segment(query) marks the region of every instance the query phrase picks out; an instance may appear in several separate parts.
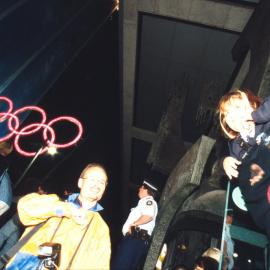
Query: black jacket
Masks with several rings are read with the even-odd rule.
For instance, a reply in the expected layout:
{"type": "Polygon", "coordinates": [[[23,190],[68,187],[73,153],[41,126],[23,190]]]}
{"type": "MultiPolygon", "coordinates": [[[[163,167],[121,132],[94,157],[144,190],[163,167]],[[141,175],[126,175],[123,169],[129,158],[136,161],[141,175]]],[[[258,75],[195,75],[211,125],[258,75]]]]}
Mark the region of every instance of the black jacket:
{"type": "Polygon", "coordinates": [[[230,155],[242,161],[242,164],[238,167],[239,173],[239,185],[249,211],[255,222],[260,228],[270,231],[270,205],[267,198],[267,192],[270,185],[270,149],[263,142],[258,145],[255,138],[259,135],[264,133],[270,136],[270,97],[268,97],[260,107],[256,111],[251,114],[256,124],[255,129],[255,137],[253,138],[249,138],[248,143],[244,142],[240,136],[229,142],[230,155]],[[264,177],[259,182],[252,186],[249,181],[252,177],[250,170],[250,166],[255,163],[257,164],[265,171],[264,177]]]}

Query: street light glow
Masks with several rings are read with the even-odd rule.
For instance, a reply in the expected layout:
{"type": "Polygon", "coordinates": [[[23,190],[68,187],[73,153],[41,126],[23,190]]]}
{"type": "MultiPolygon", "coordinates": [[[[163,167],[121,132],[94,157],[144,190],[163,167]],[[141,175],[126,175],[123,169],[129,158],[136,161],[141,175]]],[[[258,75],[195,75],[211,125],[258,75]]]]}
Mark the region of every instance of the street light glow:
{"type": "Polygon", "coordinates": [[[47,151],[49,155],[53,155],[52,156],[58,153],[57,148],[54,146],[49,146],[47,151]]]}

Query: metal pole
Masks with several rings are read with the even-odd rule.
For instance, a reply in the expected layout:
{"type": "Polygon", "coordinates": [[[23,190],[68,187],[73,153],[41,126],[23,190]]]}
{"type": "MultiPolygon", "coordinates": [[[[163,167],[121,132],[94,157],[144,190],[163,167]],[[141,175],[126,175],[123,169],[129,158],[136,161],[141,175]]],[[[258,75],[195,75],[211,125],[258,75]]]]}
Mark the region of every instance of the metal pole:
{"type": "Polygon", "coordinates": [[[225,231],[226,221],[228,205],[230,189],[230,180],[229,180],[227,185],[226,198],[225,204],[224,215],[222,231],[221,246],[220,251],[221,249],[221,257],[220,257],[218,270],[222,270],[223,256],[224,245],[225,231]]]}
{"type": "Polygon", "coordinates": [[[16,188],[20,183],[24,177],[31,167],[34,162],[37,158],[42,150],[43,147],[41,147],[37,152],[29,164],[20,177],[14,185],[14,188],[16,188]]]}

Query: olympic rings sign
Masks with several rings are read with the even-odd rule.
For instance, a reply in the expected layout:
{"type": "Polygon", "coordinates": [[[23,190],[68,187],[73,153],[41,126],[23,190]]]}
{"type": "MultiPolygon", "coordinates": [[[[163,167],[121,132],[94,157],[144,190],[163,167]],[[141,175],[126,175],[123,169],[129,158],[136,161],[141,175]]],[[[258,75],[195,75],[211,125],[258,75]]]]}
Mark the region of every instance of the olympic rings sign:
{"type": "Polygon", "coordinates": [[[26,106],[19,109],[13,112],[13,102],[8,98],[0,95],[0,102],[5,102],[9,109],[5,112],[0,112],[0,122],[7,121],[7,125],[10,132],[6,135],[0,139],[0,143],[11,138],[15,135],[14,144],[15,149],[21,154],[28,157],[35,156],[38,152],[28,152],[24,150],[20,147],[19,143],[21,136],[25,136],[33,134],[37,132],[43,128],[42,136],[47,146],[42,147],[39,154],[43,154],[47,151],[49,147],[53,146],[57,148],[66,148],[74,144],[81,138],[83,131],[82,125],[79,120],[73,117],[67,116],[61,116],[54,119],[50,121],[46,124],[47,117],[45,112],[42,108],[35,106],[26,106]],[[55,142],[56,138],[54,129],[51,127],[56,123],[61,121],[67,121],[73,124],[77,127],[77,133],[75,137],[71,141],[64,143],[60,144],[55,142]],[[22,113],[26,111],[35,111],[41,114],[41,121],[38,123],[34,123],[27,125],[20,129],[19,130],[20,122],[18,116],[21,112],[22,113]]]}

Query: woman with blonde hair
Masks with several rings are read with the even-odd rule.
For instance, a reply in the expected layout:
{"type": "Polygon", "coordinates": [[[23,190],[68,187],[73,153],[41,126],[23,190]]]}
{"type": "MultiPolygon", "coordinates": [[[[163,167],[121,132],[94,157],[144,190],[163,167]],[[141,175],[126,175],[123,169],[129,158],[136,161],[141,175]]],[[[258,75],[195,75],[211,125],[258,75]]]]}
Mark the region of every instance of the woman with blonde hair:
{"type": "MultiPolygon", "coordinates": [[[[256,109],[261,105],[261,99],[253,94],[249,91],[234,90],[226,94],[220,99],[219,103],[218,108],[220,123],[223,132],[225,136],[230,140],[229,143],[230,156],[225,158],[223,162],[223,167],[225,172],[230,179],[238,176],[237,166],[241,164],[241,160],[244,156],[246,152],[246,148],[247,144],[251,145],[255,143],[254,139],[255,133],[255,122],[263,123],[265,120],[262,116],[261,115],[260,111],[256,113],[256,109]]],[[[270,99],[268,103],[270,107],[270,99]]],[[[270,118],[265,121],[270,121],[270,118]]],[[[269,117],[270,115],[270,110],[269,113],[269,117]]]]}
{"type": "Polygon", "coordinates": [[[270,196],[267,195],[270,194],[270,153],[269,148],[264,146],[270,144],[270,97],[266,98],[263,102],[260,98],[249,91],[234,90],[224,95],[220,100],[218,107],[221,128],[226,137],[229,139],[229,146],[230,156],[225,157],[223,161],[223,167],[225,172],[230,179],[234,178],[238,178],[240,188],[244,198],[247,207],[256,224],[267,232],[268,237],[270,240],[270,196]]]}

